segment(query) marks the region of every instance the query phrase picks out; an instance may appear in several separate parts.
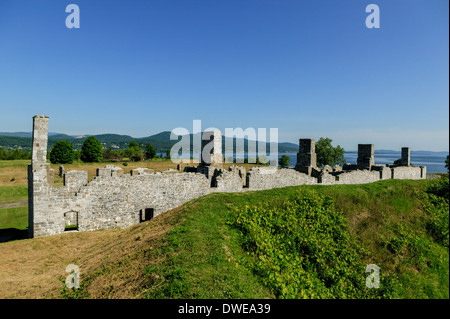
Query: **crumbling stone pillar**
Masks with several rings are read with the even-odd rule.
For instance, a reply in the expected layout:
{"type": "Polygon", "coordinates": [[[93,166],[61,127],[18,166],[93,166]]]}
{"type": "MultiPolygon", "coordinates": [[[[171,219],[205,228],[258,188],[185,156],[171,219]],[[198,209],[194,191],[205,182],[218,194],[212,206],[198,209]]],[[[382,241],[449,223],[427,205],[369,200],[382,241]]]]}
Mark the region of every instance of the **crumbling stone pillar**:
{"type": "Polygon", "coordinates": [[[35,115],[33,119],[32,146],[32,155],[31,164],[28,165],[28,237],[35,237],[35,208],[40,196],[45,193],[45,189],[49,183],[48,177],[52,177],[52,171],[46,159],[47,154],[48,132],[48,124],[49,118],[45,115],[35,115]]]}
{"type": "Polygon", "coordinates": [[[410,148],[408,147],[402,147],[401,156],[401,165],[404,166],[410,166],[410,148]]]}
{"type": "Polygon", "coordinates": [[[33,117],[33,129],[32,138],[33,142],[32,147],[32,163],[35,164],[41,163],[40,164],[46,163],[47,148],[48,138],[48,125],[49,117],[45,115],[37,115],[33,117]]]}
{"type": "Polygon", "coordinates": [[[317,170],[317,158],[315,150],[315,139],[299,139],[299,151],[297,154],[297,162],[295,168],[297,171],[305,173],[311,176],[313,170],[317,170]]]}
{"type": "Polygon", "coordinates": [[[223,164],[222,145],[222,133],[218,130],[211,131],[207,131],[203,132],[202,137],[202,144],[201,165],[204,166],[220,166],[223,164]]]}
{"type": "Polygon", "coordinates": [[[374,144],[358,144],[358,152],[357,165],[359,169],[369,169],[369,171],[374,164],[375,164],[374,159],[374,144]]]}

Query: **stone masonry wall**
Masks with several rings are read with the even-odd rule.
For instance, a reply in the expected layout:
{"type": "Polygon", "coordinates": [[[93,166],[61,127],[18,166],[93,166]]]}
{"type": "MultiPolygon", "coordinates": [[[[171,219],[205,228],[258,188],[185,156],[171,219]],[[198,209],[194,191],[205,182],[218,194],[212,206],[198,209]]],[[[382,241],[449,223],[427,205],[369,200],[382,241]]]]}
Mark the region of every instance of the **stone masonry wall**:
{"type": "Polygon", "coordinates": [[[317,179],[315,178],[299,172],[293,169],[282,169],[274,168],[259,167],[250,169],[247,175],[247,187],[251,190],[259,190],[292,186],[308,184],[317,184],[317,179]]]}
{"type": "Polygon", "coordinates": [[[28,166],[29,227],[29,237],[38,237],[63,233],[68,225],[75,226],[78,231],[91,231],[95,230],[128,227],[177,207],[193,199],[215,192],[240,192],[250,190],[262,190],[289,186],[321,184],[325,185],[340,184],[355,184],[368,183],[390,178],[405,179],[426,179],[426,167],[374,165],[373,160],[373,144],[361,145],[358,160],[359,164],[351,169],[340,168],[334,170],[329,167],[322,170],[315,168],[314,140],[303,140],[301,153],[309,158],[308,166],[300,166],[314,169],[315,174],[298,171],[299,166],[295,169],[279,169],[275,167],[254,167],[247,172],[243,167],[233,166],[226,170],[222,168],[220,134],[214,134],[213,164],[218,166],[201,164],[182,173],[178,169],[155,173],[151,170],[143,168],[133,169],[130,174],[124,174],[122,168],[112,165],[97,169],[97,175],[89,182],[87,171],[71,171],[63,174],[64,186],[53,186],[53,172],[46,160],[48,117],[41,115],[33,117],[33,141],[32,164],[28,166]],[[368,166],[368,169],[355,169],[362,166],[368,166]]]}
{"type": "MultiPolygon", "coordinates": [[[[133,176],[126,174],[119,176],[98,176],[88,183],[82,184],[75,190],[74,184],[58,187],[48,185],[41,190],[38,202],[34,207],[35,211],[42,212],[34,220],[34,237],[63,233],[66,225],[65,215],[70,212],[76,213],[78,217],[78,231],[84,231],[127,227],[140,222],[140,211],[151,207],[154,211],[154,216],[171,209],[177,207],[190,200],[210,193],[211,189],[208,181],[204,175],[193,173],[174,174],[168,175],[160,173],[133,176]]],[[[83,176],[86,172],[73,171],[65,174],[72,176],[83,176]]]]}
{"type": "Polygon", "coordinates": [[[423,166],[415,166],[411,167],[403,166],[399,166],[397,167],[393,167],[392,170],[392,178],[397,179],[419,179],[426,178],[426,168],[423,166]]]}

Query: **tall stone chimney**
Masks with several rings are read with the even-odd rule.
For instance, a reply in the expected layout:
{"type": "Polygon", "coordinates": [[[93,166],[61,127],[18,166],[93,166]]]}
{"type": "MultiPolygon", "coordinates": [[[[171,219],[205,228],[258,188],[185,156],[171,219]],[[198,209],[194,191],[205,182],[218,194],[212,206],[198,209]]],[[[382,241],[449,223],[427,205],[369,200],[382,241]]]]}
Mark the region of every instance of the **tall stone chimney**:
{"type": "Polygon", "coordinates": [[[32,238],[36,236],[35,228],[36,228],[34,212],[38,198],[45,193],[45,189],[49,184],[53,182],[54,172],[51,168],[46,159],[47,154],[48,132],[48,125],[49,117],[45,115],[35,115],[33,119],[32,148],[32,155],[31,164],[28,165],[28,236],[32,238]]]}
{"type": "Polygon", "coordinates": [[[295,166],[295,169],[300,172],[307,174],[311,176],[313,171],[317,169],[317,156],[315,150],[315,139],[299,139],[299,151],[297,154],[297,162],[295,166]]]}
{"type": "Polygon", "coordinates": [[[358,152],[357,165],[359,169],[369,169],[369,171],[374,164],[375,164],[374,159],[374,144],[358,144],[358,152]]]}
{"type": "Polygon", "coordinates": [[[401,156],[401,165],[404,166],[410,166],[410,148],[408,147],[402,147],[401,156]]]}
{"type": "Polygon", "coordinates": [[[201,161],[201,165],[206,166],[220,166],[223,164],[222,145],[222,133],[218,130],[214,130],[212,131],[207,131],[203,132],[202,137],[202,148],[201,161]]]}

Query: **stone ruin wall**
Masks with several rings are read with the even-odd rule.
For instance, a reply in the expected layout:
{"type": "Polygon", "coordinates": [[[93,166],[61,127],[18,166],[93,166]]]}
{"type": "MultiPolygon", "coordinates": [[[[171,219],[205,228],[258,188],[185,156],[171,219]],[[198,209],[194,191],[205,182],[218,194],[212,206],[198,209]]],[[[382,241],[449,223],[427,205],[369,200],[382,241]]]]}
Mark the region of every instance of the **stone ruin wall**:
{"type": "MultiPolygon", "coordinates": [[[[301,139],[296,169],[280,169],[272,167],[256,167],[246,171],[244,167],[234,165],[225,170],[222,165],[223,161],[221,146],[217,142],[218,138],[213,138],[214,144],[211,155],[211,164],[203,163],[197,167],[187,167],[184,172],[173,170],[158,172],[144,168],[133,169],[129,174],[124,174],[122,169],[111,164],[97,170],[97,175],[89,182],[87,171],[76,171],[64,172],[64,168],[60,166],[60,172],[63,176],[64,186],[53,186],[53,172],[46,160],[48,116],[34,116],[33,121],[33,151],[32,164],[28,166],[29,178],[29,237],[38,237],[64,233],[66,225],[77,225],[77,231],[84,231],[129,227],[181,205],[193,199],[215,192],[236,192],[261,190],[291,186],[320,184],[324,185],[369,183],[391,178],[402,179],[426,179],[426,167],[383,165],[375,165],[373,158],[373,144],[359,144],[358,163],[332,168],[328,166],[322,169],[317,168],[313,139],[301,139]]],[[[409,163],[409,149],[402,152],[402,163],[409,163]]],[[[221,137],[217,132],[209,136],[221,137]]]]}

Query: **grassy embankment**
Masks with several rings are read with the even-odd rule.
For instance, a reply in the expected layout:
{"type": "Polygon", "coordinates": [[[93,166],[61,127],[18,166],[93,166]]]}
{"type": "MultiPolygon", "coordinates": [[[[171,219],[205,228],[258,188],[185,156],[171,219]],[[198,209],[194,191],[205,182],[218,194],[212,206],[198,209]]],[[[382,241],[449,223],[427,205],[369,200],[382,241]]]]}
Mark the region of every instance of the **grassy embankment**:
{"type": "Polygon", "coordinates": [[[428,191],[440,196],[428,195],[425,191],[431,181],[410,181],[390,180],[364,185],[316,186],[290,187],[265,191],[228,194],[213,194],[194,200],[179,208],[128,229],[66,234],[44,238],[22,240],[0,244],[0,254],[4,257],[0,271],[0,297],[26,297],[151,298],[403,298],[448,298],[449,284],[448,234],[448,186],[434,188],[428,191]],[[82,288],[74,292],[63,288],[66,265],[74,263],[80,267],[82,288]],[[380,267],[380,289],[367,289],[365,268],[370,263],[380,267]],[[439,190],[446,189],[446,194],[442,195],[439,190]]]}

